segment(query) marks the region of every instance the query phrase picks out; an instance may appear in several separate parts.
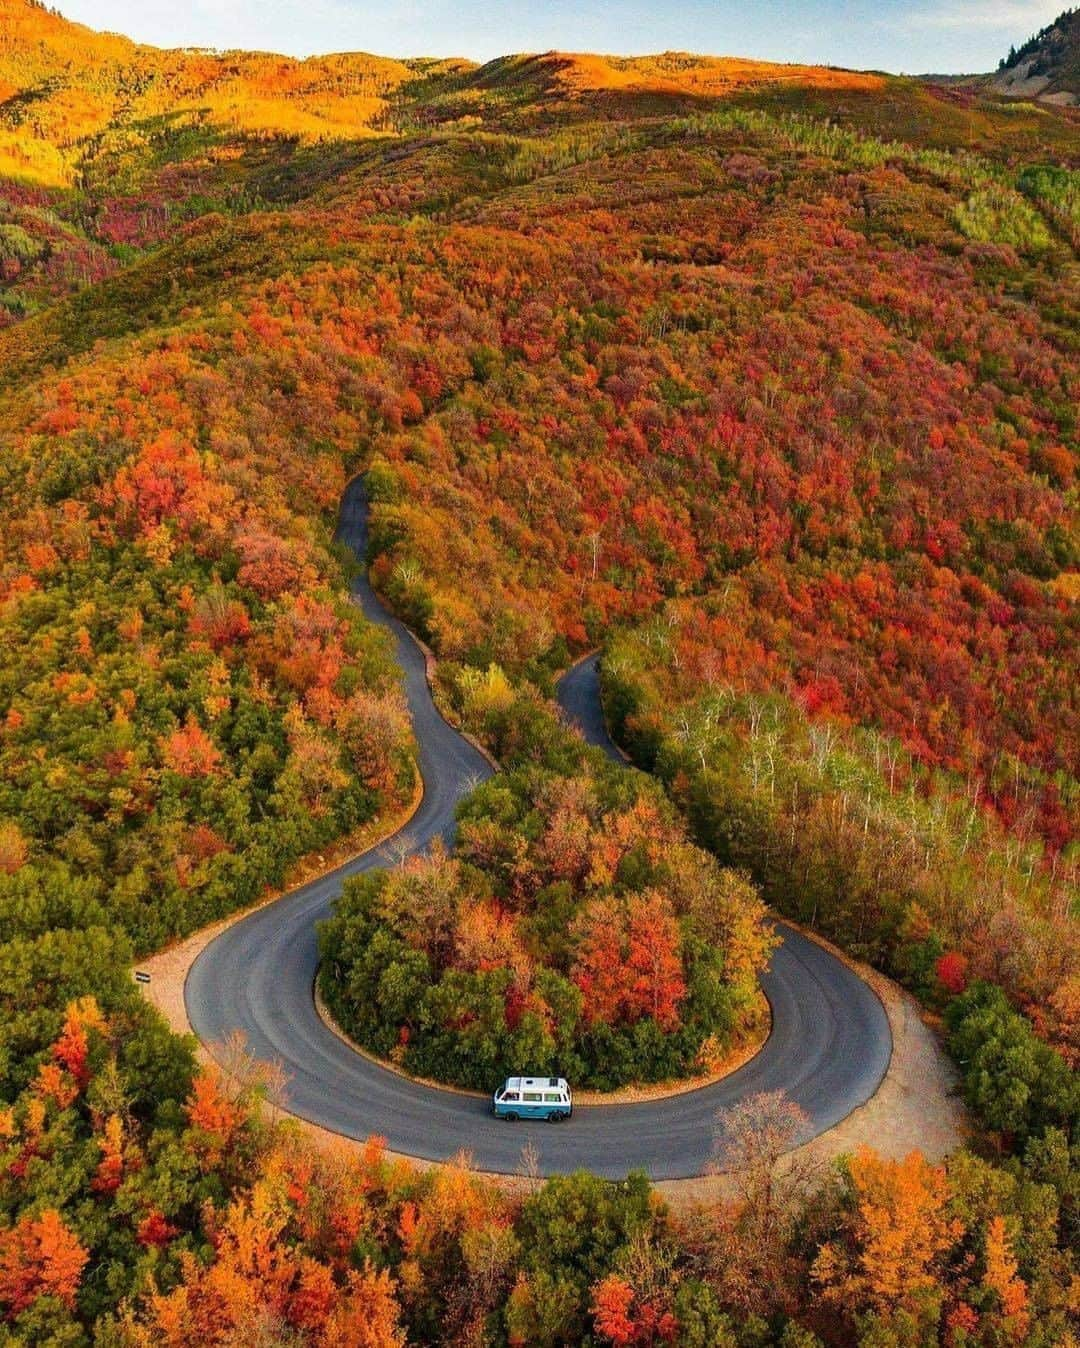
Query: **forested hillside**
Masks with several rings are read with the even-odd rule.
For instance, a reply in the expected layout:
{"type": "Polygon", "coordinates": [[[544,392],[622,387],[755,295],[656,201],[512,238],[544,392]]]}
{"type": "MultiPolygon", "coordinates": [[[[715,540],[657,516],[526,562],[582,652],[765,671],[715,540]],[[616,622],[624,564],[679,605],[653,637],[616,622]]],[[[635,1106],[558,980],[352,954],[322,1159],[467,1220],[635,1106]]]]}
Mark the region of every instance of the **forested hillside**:
{"type": "Polygon", "coordinates": [[[1014,46],[1001,63],[992,87],[1010,95],[1032,97],[1061,106],[1076,106],[1080,101],[1080,10],[1072,8],[1061,13],[1055,21],[1047,25],[1018,48],[1014,46]]]}
{"type": "Polygon", "coordinates": [[[0,2],[0,1344],[402,1344],[1060,1345],[1077,1342],[1080,971],[1077,951],[1078,705],[1077,409],[1080,404],[1080,129],[1070,113],[885,76],[673,55],[633,60],[553,54],[471,63],[158,51],[78,27],[26,0],[0,2]],[[508,769],[466,801],[455,854],[353,885],[325,937],[324,994],[344,1022],[376,1050],[468,1083],[529,1050],[605,1085],[697,1071],[754,1019],[753,978],[770,951],[762,899],[900,978],[944,1019],[977,1133],[946,1166],[855,1155],[811,1198],[767,1178],[800,1123],[772,1099],[725,1121],[739,1196],[715,1208],[669,1214],[641,1177],[613,1186],[583,1175],[508,1194],[459,1169],[420,1175],[372,1146],[349,1162],[328,1159],[256,1104],[272,1088],[235,1049],[226,1069],[201,1070],[130,983],[131,961],[278,888],[309,853],[393,819],[415,791],[414,747],[388,645],[347,600],[348,561],[331,537],[341,489],[354,472],[368,473],[373,583],[436,653],[440,700],[508,769]],[[553,715],[552,677],[598,645],[612,728],[657,782],[593,761],[553,715]]]}

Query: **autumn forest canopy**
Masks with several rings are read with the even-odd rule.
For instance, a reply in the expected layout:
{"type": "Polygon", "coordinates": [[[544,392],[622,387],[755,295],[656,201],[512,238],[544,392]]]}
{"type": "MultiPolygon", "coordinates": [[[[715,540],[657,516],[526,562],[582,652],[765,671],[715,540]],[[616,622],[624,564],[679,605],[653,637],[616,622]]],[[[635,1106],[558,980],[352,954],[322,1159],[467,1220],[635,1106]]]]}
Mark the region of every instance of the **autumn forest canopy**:
{"type": "Polygon", "coordinates": [[[478,1344],[1066,1348],[1079,1342],[1080,1068],[1080,588],[1077,521],[1080,382],[1080,114],[971,86],[701,57],[510,56],[490,63],[157,50],[77,26],[30,0],[0,0],[0,1347],[478,1344]],[[358,848],[404,816],[418,789],[416,748],[390,640],[348,598],[357,563],[333,537],[344,485],[362,472],[368,485],[370,578],[383,601],[431,647],[438,705],[502,767],[463,801],[454,847],[351,880],[320,936],[322,1000],[353,1039],[410,1072],[485,1091],[514,1070],[557,1071],[596,1089],[701,1076],[754,1040],[767,1020],[757,982],[775,944],[769,911],[803,923],[907,987],[950,1047],[971,1122],[970,1143],[941,1164],[859,1150],[808,1190],[773,1173],[801,1125],[783,1098],[751,1100],[717,1125],[736,1169],[729,1199],[671,1212],[642,1175],[615,1185],[586,1175],[498,1187],[462,1165],[421,1173],[380,1146],[326,1154],[267,1102],[282,1086],[232,1044],[208,1067],[132,984],[133,961],[287,887],[315,855],[358,848]],[[553,681],[576,657],[598,647],[608,723],[633,765],[609,763],[558,717],[553,681]]]}

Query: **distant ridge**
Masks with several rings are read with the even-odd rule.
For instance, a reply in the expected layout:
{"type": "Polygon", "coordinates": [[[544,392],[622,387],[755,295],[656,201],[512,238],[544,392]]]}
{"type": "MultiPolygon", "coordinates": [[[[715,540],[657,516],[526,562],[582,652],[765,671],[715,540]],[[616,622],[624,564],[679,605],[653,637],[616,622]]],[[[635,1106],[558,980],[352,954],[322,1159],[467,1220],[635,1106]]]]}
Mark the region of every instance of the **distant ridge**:
{"type": "Polygon", "coordinates": [[[744,87],[765,83],[784,83],[831,87],[877,89],[885,82],[881,74],[796,63],[777,63],[730,56],[721,57],[674,51],[635,57],[555,51],[534,55],[524,54],[500,58],[477,69],[474,81],[481,86],[512,82],[533,83],[561,93],[596,93],[611,91],[667,94],[678,97],[715,97],[744,87]]]}

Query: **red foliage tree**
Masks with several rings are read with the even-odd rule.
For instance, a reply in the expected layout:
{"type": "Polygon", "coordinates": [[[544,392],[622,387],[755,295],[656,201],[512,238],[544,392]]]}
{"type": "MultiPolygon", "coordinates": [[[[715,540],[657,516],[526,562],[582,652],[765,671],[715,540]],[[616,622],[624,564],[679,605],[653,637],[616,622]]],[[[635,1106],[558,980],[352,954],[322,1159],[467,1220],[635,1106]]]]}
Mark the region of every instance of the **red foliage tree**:
{"type": "Polygon", "coordinates": [[[678,1334],[678,1321],[670,1309],[653,1299],[642,1299],[637,1296],[633,1287],[618,1274],[612,1273],[605,1278],[593,1289],[591,1309],[597,1333],[613,1345],[630,1348],[649,1348],[653,1345],[675,1342],[678,1334]]]}
{"type": "Polygon", "coordinates": [[[221,763],[221,752],[190,712],[184,726],[164,738],[161,743],[163,757],[166,767],[183,777],[192,779],[213,774],[221,763]]]}
{"type": "Polygon", "coordinates": [[[962,953],[951,951],[942,955],[936,962],[935,971],[939,985],[950,995],[959,995],[966,989],[968,978],[968,960],[962,953]]]}

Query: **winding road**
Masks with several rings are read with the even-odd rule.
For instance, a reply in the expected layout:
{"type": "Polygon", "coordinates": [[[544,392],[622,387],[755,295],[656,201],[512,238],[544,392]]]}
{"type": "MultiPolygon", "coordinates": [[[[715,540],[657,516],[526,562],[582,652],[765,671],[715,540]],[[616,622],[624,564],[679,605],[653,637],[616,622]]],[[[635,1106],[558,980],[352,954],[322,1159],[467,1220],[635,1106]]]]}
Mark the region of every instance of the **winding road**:
{"type": "MultiPolygon", "coordinates": [[[[638,1167],[657,1180],[697,1176],[711,1160],[716,1110],[756,1092],[784,1090],[809,1116],[804,1141],[830,1128],[873,1095],[889,1064],[892,1040],[883,1006],[868,986],[824,948],[780,923],[783,941],[761,983],[774,1013],[772,1032],[757,1056],[717,1084],[672,1097],[630,1104],[578,1106],[569,1125],[496,1122],[480,1098],[416,1084],[354,1051],[321,1021],[312,996],[318,960],[316,922],[328,916],[345,877],[390,864],[385,848],[376,848],[235,923],[208,945],[192,966],[184,989],[188,1017],[199,1038],[211,1047],[239,1029],[256,1058],[281,1063],[288,1077],[287,1106],[294,1114],[353,1139],[381,1134],[393,1151],[440,1162],[466,1149],[479,1169],[510,1174],[519,1168],[523,1144],[532,1141],[543,1176],[582,1168],[615,1179],[638,1167]]],[[[452,839],[455,807],[465,792],[492,772],[482,755],[445,722],[434,706],[426,679],[424,654],[403,625],[384,610],[363,576],[354,584],[354,597],[369,618],[392,631],[404,676],[425,788],[421,805],[398,839],[421,851],[437,838],[452,839]]],[[[600,709],[596,656],[575,666],[560,684],[559,702],[589,740],[617,758],[600,709]]],[[[362,558],[366,547],[366,503],[362,480],[355,480],[343,498],[338,536],[362,558]]]]}

